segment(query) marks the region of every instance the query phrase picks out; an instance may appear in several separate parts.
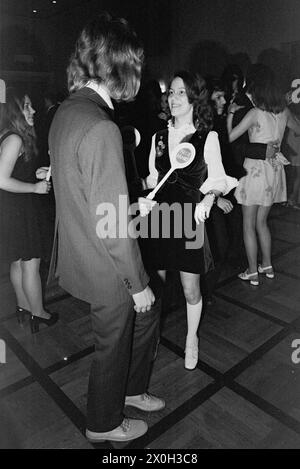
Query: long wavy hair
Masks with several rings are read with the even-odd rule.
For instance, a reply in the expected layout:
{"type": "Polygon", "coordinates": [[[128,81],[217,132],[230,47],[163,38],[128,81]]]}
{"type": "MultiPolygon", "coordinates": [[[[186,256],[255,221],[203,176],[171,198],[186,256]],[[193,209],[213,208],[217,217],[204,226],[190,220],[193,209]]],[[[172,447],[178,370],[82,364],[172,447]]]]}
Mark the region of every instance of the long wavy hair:
{"type": "Polygon", "coordinates": [[[34,127],[29,125],[26,120],[23,112],[24,108],[25,98],[26,94],[18,92],[16,89],[11,88],[7,88],[6,93],[6,103],[0,103],[0,132],[2,133],[7,130],[12,131],[19,135],[22,139],[25,156],[26,161],[37,155],[36,136],[34,127]]]}
{"type": "Polygon", "coordinates": [[[74,92],[87,84],[91,80],[98,83],[103,83],[108,89],[111,97],[118,101],[128,101],[134,98],[138,91],[140,86],[141,74],[144,56],[142,47],[135,33],[131,28],[125,19],[116,18],[112,18],[108,13],[104,13],[96,18],[86,25],[80,34],[76,44],[74,53],[72,54],[67,72],[68,78],[68,88],[70,92],[74,92]]]}
{"type": "Polygon", "coordinates": [[[199,134],[206,133],[212,129],[213,125],[213,111],[211,106],[208,101],[208,92],[206,86],[206,82],[200,75],[189,72],[189,71],[182,70],[175,73],[170,81],[169,89],[173,80],[177,77],[181,78],[184,83],[189,103],[193,105],[193,122],[199,134]]]}

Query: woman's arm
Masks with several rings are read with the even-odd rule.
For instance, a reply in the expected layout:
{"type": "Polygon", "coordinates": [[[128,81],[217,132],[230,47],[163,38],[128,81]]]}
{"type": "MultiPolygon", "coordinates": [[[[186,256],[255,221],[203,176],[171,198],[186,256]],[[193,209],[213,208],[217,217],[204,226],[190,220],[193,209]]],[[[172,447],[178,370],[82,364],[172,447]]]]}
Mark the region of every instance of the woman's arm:
{"type": "Polygon", "coordinates": [[[232,142],[239,138],[242,135],[256,122],[256,117],[257,111],[255,108],[250,110],[236,127],[232,128],[232,123],[234,112],[234,107],[230,106],[227,118],[227,125],[229,137],[229,141],[232,142]]]}
{"type": "Polygon", "coordinates": [[[208,171],[208,177],[201,186],[200,190],[203,194],[207,194],[209,192],[213,192],[217,194],[217,195],[221,193],[225,195],[232,189],[238,185],[238,181],[234,178],[226,175],[222,161],[222,159],[218,135],[215,131],[211,131],[208,135],[204,147],[204,159],[207,165],[208,171]]]}
{"type": "Polygon", "coordinates": [[[0,189],[10,192],[19,193],[31,193],[35,192],[40,193],[46,193],[47,184],[45,181],[34,184],[23,182],[11,177],[13,170],[22,148],[22,140],[17,134],[12,134],[5,139],[1,145],[0,160],[0,189]]]}
{"type": "Polygon", "coordinates": [[[238,181],[236,179],[226,175],[222,162],[219,140],[216,132],[214,130],[208,134],[204,148],[204,158],[208,168],[208,177],[199,189],[205,195],[201,202],[197,204],[194,215],[196,223],[202,222],[209,217],[211,208],[216,198],[221,194],[225,194],[238,185],[238,181]]]}
{"type": "Polygon", "coordinates": [[[155,135],[153,135],[152,139],[151,148],[149,156],[149,174],[146,179],[147,188],[150,189],[154,188],[157,185],[158,173],[155,166],[155,158],[156,154],[155,147],[155,135]]]}

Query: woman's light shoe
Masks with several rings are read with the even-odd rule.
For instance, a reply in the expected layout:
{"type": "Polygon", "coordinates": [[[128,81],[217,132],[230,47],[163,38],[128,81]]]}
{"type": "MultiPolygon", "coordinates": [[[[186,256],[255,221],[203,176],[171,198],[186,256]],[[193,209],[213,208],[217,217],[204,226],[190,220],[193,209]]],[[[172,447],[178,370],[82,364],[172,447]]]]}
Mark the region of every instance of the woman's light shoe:
{"type": "Polygon", "coordinates": [[[261,274],[265,274],[267,278],[273,279],[275,276],[273,268],[270,264],[270,266],[263,267],[260,265],[258,265],[258,272],[261,274]]]}
{"type": "Polygon", "coordinates": [[[238,273],[238,277],[242,280],[247,281],[249,281],[251,285],[257,286],[259,285],[258,272],[250,273],[248,272],[248,268],[246,271],[239,274],[238,273]]]}
{"type": "Polygon", "coordinates": [[[186,343],[185,352],[185,365],[184,365],[186,369],[191,370],[195,369],[198,361],[198,353],[199,355],[198,346],[198,338],[190,345],[186,343]]]}

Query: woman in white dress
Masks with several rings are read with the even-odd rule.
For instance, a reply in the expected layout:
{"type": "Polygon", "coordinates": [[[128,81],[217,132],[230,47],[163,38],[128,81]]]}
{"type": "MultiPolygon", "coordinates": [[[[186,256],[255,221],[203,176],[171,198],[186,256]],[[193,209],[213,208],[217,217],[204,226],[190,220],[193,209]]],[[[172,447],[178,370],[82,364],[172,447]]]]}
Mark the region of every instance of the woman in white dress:
{"type": "Polygon", "coordinates": [[[168,101],[172,117],[168,128],[157,133],[153,137],[149,160],[149,168],[150,174],[147,179],[148,188],[154,188],[171,167],[170,154],[180,142],[188,142],[195,147],[195,159],[185,168],[174,171],[154,197],[158,204],[155,208],[153,201],[139,198],[141,215],[146,216],[153,207],[149,222],[152,228],[155,224],[155,215],[162,205],[181,207],[181,219],[166,218],[170,214],[163,211],[159,236],[150,236],[142,242],[142,253],[146,268],[157,271],[164,280],[167,271],[179,271],[187,306],[187,331],[185,351],[185,369],[195,369],[198,359],[198,339],[197,334],[202,308],[202,299],[200,289],[200,275],[207,271],[207,258],[209,254],[204,238],[204,221],[209,215],[211,207],[217,196],[221,194],[227,194],[232,188],[237,186],[237,179],[226,176],[222,163],[219,142],[217,133],[212,131],[212,111],[207,102],[207,94],[204,79],[185,71],[175,74],[168,91],[168,101]],[[188,248],[188,242],[193,243],[186,233],[187,224],[202,242],[195,248],[188,248]],[[161,227],[170,224],[170,236],[163,236],[161,227]],[[177,228],[183,228],[181,236],[175,236],[177,228]]]}
{"type": "Polygon", "coordinates": [[[274,278],[274,272],[271,260],[271,237],[267,222],[267,218],[272,204],[286,201],[287,197],[286,190],[286,180],[284,166],[289,163],[280,151],[280,146],[286,126],[298,133],[300,132],[299,126],[287,108],[284,96],[273,78],[266,77],[253,82],[248,91],[255,107],[248,112],[244,118],[236,127],[232,128],[233,113],[240,108],[234,103],[229,108],[227,123],[230,143],[248,131],[250,143],[268,143],[272,141],[278,142],[278,151],[273,158],[262,160],[245,158],[244,164],[247,174],[240,181],[235,193],[238,203],[242,205],[243,217],[243,227],[244,241],[249,265],[245,272],[239,274],[239,279],[249,281],[253,285],[259,285],[258,273],[264,274],[269,278],[274,278]],[[256,232],[257,233],[262,255],[262,265],[257,265],[257,254],[258,248],[256,232]]]}

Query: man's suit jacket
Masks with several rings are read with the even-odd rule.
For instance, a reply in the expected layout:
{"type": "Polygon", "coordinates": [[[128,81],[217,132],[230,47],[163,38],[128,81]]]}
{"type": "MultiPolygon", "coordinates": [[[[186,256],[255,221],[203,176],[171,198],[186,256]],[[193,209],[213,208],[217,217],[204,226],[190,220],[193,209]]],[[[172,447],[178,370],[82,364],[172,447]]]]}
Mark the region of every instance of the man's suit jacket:
{"type": "MultiPolygon", "coordinates": [[[[243,170],[244,174],[247,174],[243,167],[245,157],[256,159],[265,159],[267,146],[266,144],[256,143],[250,143],[249,141],[248,132],[246,132],[231,144],[235,161],[243,170]]],[[[244,107],[236,112],[233,117],[232,128],[236,127],[242,120],[249,110],[253,108],[253,104],[245,93],[241,93],[235,98],[235,102],[239,105],[244,107]]]]}
{"type": "MultiPolygon", "coordinates": [[[[137,240],[128,237],[118,238],[118,231],[120,223],[119,208],[119,195],[128,196],[120,131],[110,116],[110,111],[107,105],[95,91],[85,87],[73,94],[61,104],[52,122],[49,137],[49,145],[54,189],[55,193],[58,229],[58,252],[57,271],[60,285],[74,296],[93,304],[108,304],[128,298],[128,294],[133,294],[144,290],[149,280],[143,266],[137,240]],[[109,220],[111,237],[105,238],[99,236],[100,204],[108,204],[113,213],[109,220]]],[[[128,212],[123,207],[122,216],[126,225],[129,221],[128,212]]]]}

